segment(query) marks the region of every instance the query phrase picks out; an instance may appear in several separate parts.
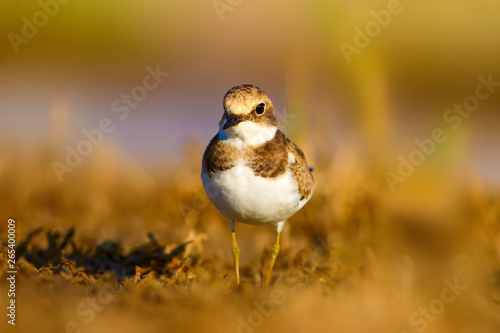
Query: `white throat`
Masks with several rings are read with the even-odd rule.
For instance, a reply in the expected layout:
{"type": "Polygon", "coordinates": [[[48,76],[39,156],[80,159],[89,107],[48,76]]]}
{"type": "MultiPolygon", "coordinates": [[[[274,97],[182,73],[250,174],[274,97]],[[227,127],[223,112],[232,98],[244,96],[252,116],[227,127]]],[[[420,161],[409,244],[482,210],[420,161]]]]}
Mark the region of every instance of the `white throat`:
{"type": "Polygon", "coordinates": [[[275,135],[278,128],[273,126],[261,126],[250,121],[244,121],[235,126],[229,128],[225,130],[223,128],[224,124],[221,125],[219,129],[219,136],[221,140],[224,140],[238,148],[245,148],[249,146],[258,146],[274,138],[275,135]]]}

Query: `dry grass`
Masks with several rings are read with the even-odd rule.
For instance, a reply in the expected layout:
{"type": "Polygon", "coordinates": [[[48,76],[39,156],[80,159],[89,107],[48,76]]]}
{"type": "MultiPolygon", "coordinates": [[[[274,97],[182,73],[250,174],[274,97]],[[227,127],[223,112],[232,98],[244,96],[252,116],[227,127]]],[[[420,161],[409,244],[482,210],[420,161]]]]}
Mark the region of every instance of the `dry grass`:
{"type": "MultiPolygon", "coordinates": [[[[61,183],[50,176],[51,153],[12,153],[10,162],[20,167],[3,171],[1,187],[10,191],[2,196],[1,209],[16,219],[18,243],[17,320],[16,331],[74,332],[137,331],[151,330],[166,331],[247,332],[325,330],[339,332],[415,332],[424,325],[411,326],[408,320],[411,314],[440,297],[446,280],[468,286],[426,327],[426,332],[494,332],[499,330],[500,290],[500,195],[484,190],[477,180],[452,191],[438,201],[424,199],[428,195],[414,191],[391,194],[374,171],[367,172],[353,155],[339,152],[332,160],[318,161],[315,173],[317,188],[313,198],[285,227],[282,250],[276,263],[272,287],[261,286],[262,270],[266,267],[274,232],[272,228],[238,225],[237,233],[242,251],[242,286],[236,289],[230,250],[230,239],[227,224],[202,193],[199,178],[200,145],[193,144],[186,153],[187,168],[170,167],[174,177],[164,170],[148,174],[130,164],[110,147],[102,146],[61,183]],[[143,175],[141,183],[123,175],[134,172],[143,175]],[[403,200],[409,192],[422,200],[403,200]]],[[[2,294],[6,285],[6,254],[3,246],[1,264],[2,294]]]]}

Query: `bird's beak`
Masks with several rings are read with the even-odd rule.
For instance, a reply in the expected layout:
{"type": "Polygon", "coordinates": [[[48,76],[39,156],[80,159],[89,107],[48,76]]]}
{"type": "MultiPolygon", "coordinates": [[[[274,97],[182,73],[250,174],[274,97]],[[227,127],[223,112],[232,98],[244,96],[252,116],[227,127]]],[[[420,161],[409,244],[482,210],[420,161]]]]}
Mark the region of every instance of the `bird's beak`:
{"type": "Polygon", "coordinates": [[[238,125],[243,120],[240,116],[236,115],[232,114],[234,115],[230,115],[228,119],[223,127],[224,130],[230,128],[230,127],[238,125]]]}

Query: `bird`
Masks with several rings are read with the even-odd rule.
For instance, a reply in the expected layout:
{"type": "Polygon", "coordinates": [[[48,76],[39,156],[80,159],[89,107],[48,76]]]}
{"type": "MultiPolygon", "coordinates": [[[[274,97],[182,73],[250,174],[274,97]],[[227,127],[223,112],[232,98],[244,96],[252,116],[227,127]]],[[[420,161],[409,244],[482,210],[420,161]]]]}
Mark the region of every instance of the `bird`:
{"type": "Polygon", "coordinates": [[[231,88],[223,98],[223,115],[219,123],[218,132],[210,141],[203,154],[201,176],[205,192],[219,212],[229,220],[232,243],[232,252],[236,275],[236,285],[240,285],[239,262],[240,251],[236,239],[235,222],[256,225],[271,224],[276,227],[276,236],[269,268],[263,277],[265,285],[269,285],[272,277],[272,271],[280,249],[280,235],[287,220],[307,203],[312,196],[315,184],[312,172],[301,149],[294,143],[279,129],[279,125],[272,101],[262,89],[250,84],[243,84],[231,88]]]}

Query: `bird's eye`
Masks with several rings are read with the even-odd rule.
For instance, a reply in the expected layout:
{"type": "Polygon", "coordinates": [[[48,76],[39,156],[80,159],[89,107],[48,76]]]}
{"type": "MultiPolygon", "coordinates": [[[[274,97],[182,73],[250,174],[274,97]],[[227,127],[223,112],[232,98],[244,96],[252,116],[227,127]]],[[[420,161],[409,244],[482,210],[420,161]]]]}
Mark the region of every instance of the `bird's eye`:
{"type": "Polygon", "coordinates": [[[261,103],[256,106],[255,110],[258,115],[262,115],[265,111],[265,104],[263,103],[261,103]]]}

